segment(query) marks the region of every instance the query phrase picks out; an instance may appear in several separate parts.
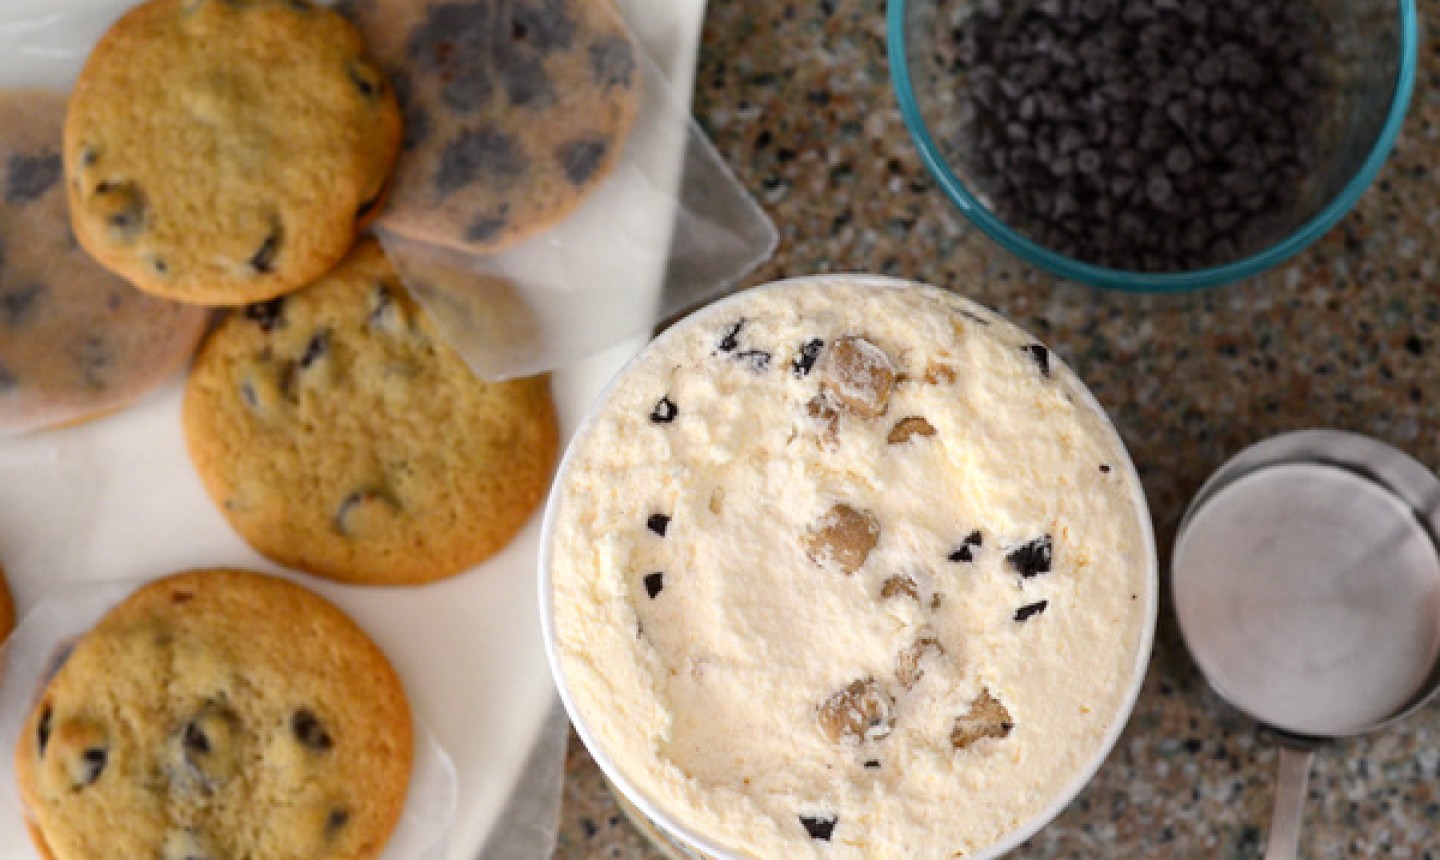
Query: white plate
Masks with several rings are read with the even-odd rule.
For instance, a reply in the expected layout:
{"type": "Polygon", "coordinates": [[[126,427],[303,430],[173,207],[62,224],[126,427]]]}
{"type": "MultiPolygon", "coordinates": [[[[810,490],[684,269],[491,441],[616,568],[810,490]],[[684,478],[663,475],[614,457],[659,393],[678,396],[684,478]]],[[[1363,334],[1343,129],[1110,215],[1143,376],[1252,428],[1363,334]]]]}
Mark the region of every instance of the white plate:
{"type": "MultiPolygon", "coordinates": [[[[191,567],[234,566],[281,573],[236,536],[205,493],[188,460],[179,421],[181,386],[178,380],[133,409],[88,425],[0,442],[0,551],[21,613],[34,606],[49,587],[64,583],[151,578],[191,567]]],[[[338,586],[308,577],[301,580],[352,613],[393,660],[415,706],[453,759],[459,775],[459,808],[448,854],[449,860],[473,860],[503,809],[555,695],[543,652],[536,602],[536,566],[540,513],[504,552],[481,567],[447,581],[419,588],[372,589],[338,586]]],[[[70,77],[66,52],[95,38],[114,13],[94,10],[103,0],[5,0],[4,20],[30,13],[77,12],[60,35],[43,38],[0,20],[0,38],[24,38],[27,52],[0,51],[0,84],[61,84],[70,77]]],[[[705,0],[616,0],[678,92],[691,92],[705,0]]],[[[553,375],[564,440],[612,376],[646,341],[640,337],[553,375]]],[[[658,290],[660,271],[636,276],[637,289],[658,290]]]]}

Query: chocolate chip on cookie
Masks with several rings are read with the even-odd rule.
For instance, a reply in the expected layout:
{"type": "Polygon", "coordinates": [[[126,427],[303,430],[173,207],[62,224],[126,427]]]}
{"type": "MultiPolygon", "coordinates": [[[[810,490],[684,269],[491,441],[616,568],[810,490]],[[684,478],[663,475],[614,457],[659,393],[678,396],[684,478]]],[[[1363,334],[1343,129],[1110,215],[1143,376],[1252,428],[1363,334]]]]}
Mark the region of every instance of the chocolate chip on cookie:
{"type": "Polygon", "coordinates": [[[191,454],[204,484],[236,530],[259,551],[285,565],[342,581],[381,584],[421,583],[460,573],[498,552],[524,524],[543,497],[558,448],[558,430],[547,379],[541,377],[494,383],[479,380],[400,284],[396,272],[375,240],[365,240],[334,271],[280,303],[255,305],[223,322],[209,337],[189,379],[183,417],[191,454]]]}

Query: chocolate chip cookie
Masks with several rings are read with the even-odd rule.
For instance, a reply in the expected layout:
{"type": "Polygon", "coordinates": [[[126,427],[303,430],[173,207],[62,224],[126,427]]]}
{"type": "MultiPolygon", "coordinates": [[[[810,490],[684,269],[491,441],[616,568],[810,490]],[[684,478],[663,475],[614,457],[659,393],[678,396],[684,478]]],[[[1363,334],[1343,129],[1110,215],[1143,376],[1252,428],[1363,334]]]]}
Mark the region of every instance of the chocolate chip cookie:
{"type": "Polygon", "coordinates": [[[238,532],[258,550],[282,564],[334,579],[367,584],[414,584],[449,576],[481,562],[504,546],[528,519],[546,490],[558,447],[556,416],[545,376],[490,384],[475,377],[405,290],[377,243],[367,239],[332,273],[298,293],[236,313],[221,325],[202,348],[185,397],[184,424],[192,458],[209,492],[238,532]]]}
{"type": "Polygon", "coordinates": [[[42,693],[24,726],[15,754],[21,792],[32,817],[32,836],[53,860],[124,858],[188,860],[248,857],[361,859],[379,856],[403,808],[413,757],[412,721],[401,683],[384,655],[349,618],[323,598],[283,580],[254,573],[220,570],[183,573],[139,589],[82,638],[42,693]]]}
{"type": "Polygon", "coordinates": [[[66,97],[55,92],[33,90],[0,92],[0,435],[81,419],[125,405],[178,370],[191,355],[207,320],[204,310],[147,297],[94,262],[78,247],[70,230],[61,175],[61,145],[66,97]]]}
{"type": "Polygon", "coordinates": [[[100,40],[76,83],[65,128],[64,166],[76,238],[96,259],[148,292],[182,301],[235,306],[279,296],[315,279],[343,258],[359,228],[377,213],[399,147],[400,117],[392,88],[367,56],[358,33],[337,13],[302,0],[152,0],[123,16],[100,40]]]}
{"type": "Polygon", "coordinates": [[[405,152],[397,174],[393,203],[386,216],[385,226],[405,235],[482,252],[499,251],[565,218],[613,169],[639,107],[642,78],[639,50],[609,0],[348,0],[340,10],[355,21],[396,86],[406,121],[405,152]]]}

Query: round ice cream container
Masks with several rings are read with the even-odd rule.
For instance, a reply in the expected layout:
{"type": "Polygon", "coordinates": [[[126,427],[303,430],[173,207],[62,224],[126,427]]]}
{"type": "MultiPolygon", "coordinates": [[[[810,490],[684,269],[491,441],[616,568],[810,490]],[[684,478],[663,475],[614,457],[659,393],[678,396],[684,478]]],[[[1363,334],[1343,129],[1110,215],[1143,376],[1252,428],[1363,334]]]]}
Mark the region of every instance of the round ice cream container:
{"type": "Polygon", "coordinates": [[[1158,604],[1156,549],[1144,492],[1123,443],[1089,390],[1046,346],[999,315],[947,290],[864,274],[786,280],[737,294],[693,313],[658,337],[621,371],[581,424],[562,462],[545,514],[539,570],[543,633],[552,671],[574,726],[609,781],[671,854],[720,860],[783,857],[1001,856],[1035,834],[1069,804],[1101,767],[1133,710],[1149,661],[1158,604]]]}

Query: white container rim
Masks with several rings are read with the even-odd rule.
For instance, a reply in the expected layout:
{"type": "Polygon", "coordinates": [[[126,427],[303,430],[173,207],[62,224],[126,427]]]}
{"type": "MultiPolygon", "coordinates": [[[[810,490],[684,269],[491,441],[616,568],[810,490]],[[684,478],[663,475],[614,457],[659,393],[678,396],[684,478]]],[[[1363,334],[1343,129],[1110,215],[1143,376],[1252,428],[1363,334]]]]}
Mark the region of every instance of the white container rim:
{"type": "MultiPolygon", "coordinates": [[[[650,342],[625,364],[590,407],[577,427],[560,462],[544,512],[538,560],[539,605],[546,656],[561,700],[577,733],[606,778],[647,817],[691,848],[717,860],[757,860],[725,847],[676,820],[627,777],[591,731],[570,690],[557,648],[552,580],[552,552],[555,521],[572,459],[618,386],[641,360],[675,334],[759,292],[798,289],[838,282],[882,289],[917,289],[952,296],[960,294],[917,281],[858,273],[836,273],[788,278],[743,290],[692,311],[650,342]]],[[[1082,792],[1103,765],[1128,724],[1147,674],[1158,617],[1159,565],[1151,514],[1133,459],[1112,421],[1084,381],[1071,370],[1086,404],[1098,414],[1124,454],[1123,469],[1132,489],[1133,508],[1139,521],[1147,562],[1144,624],[1126,692],[1115,719],[1086,765],[1038,814],[973,856],[969,860],[994,860],[1022,844],[1048,825],[1082,792]]],[[[1010,323],[1004,315],[987,308],[993,315],[1010,323]]],[[[1051,350],[1052,360],[1069,367],[1051,350]]]]}

